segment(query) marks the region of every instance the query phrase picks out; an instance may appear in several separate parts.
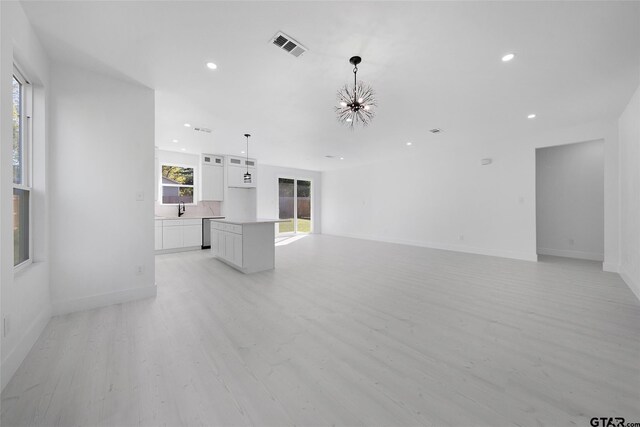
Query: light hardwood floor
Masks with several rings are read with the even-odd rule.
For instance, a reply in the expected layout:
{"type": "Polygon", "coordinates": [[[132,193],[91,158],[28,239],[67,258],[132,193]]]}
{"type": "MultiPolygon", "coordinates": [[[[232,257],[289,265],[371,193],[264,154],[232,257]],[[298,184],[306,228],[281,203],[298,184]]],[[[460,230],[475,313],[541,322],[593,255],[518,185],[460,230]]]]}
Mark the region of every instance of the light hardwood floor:
{"type": "Polygon", "coordinates": [[[246,275],[208,257],[208,250],[156,256],[158,298],[145,300],[53,318],[2,396],[2,426],[33,425],[89,426],[162,425],[250,425],[324,425],[589,426],[590,417],[624,416],[628,422],[640,422],[640,303],[617,275],[601,272],[596,264],[546,258],[536,263],[327,236],[311,236],[277,248],[275,271],[246,275]]]}

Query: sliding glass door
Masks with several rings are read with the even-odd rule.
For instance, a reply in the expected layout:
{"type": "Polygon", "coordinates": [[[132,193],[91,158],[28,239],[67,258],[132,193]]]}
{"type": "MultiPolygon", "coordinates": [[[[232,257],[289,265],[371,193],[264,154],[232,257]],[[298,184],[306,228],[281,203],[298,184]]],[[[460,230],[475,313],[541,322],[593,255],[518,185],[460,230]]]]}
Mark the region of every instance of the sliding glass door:
{"type": "Polygon", "coordinates": [[[311,192],[311,181],[307,180],[301,180],[290,178],[279,178],[279,218],[288,222],[278,223],[278,230],[279,234],[288,233],[311,233],[313,229],[312,225],[311,192]]]}

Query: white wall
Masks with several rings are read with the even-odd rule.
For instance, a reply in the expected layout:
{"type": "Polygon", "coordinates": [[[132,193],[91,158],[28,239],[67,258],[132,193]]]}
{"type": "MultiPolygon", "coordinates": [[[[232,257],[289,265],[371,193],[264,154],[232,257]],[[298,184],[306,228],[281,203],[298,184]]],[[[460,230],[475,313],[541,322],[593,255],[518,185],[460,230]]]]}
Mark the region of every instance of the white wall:
{"type": "Polygon", "coordinates": [[[313,230],[314,233],[321,233],[321,228],[322,220],[321,215],[322,183],[322,172],[292,168],[288,168],[270,165],[265,165],[258,163],[258,172],[259,176],[257,192],[257,213],[259,218],[278,218],[279,212],[279,195],[278,178],[292,178],[304,180],[310,180],[312,184],[311,202],[313,230]]]}
{"type": "Polygon", "coordinates": [[[604,141],[600,140],[536,149],[536,200],[537,222],[537,252],[541,254],[602,261],[604,257],[604,141]]]}
{"type": "Polygon", "coordinates": [[[154,270],[154,122],[154,92],[148,88],[89,71],[54,62],[51,77],[51,221],[51,290],[54,313],[65,313],[155,295],[154,270]],[[138,192],[144,193],[144,201],[135,201],[138,192]],[[142,273],[138,274],[137,267],[142,266],[142,273]]]}
{"type": "Polygon", "coordinates": [[[0,304],[1,318],[7,320],[7,335],[1,338],[1,388],[5,387],[50,319],[51,309],[49,287],[49,245],[47,161],[47,103],[49,83],[49,62],[23,11],[19,2],[0,2],[0,112],[2,119],[0,123],[0,222],[0,304]],[[31,82],[34,90],[33,119],[33,158],[32,197],[31,201],[33,264],[14,274],[13,261],[12,174],[12,125],[10,120],[12,107],[11,94],[11,80],[14,60],[31,82]]]}
{"type": "Polygon", "coordinates": [[[621,204],[620,215],[621,219],[620,226],[620,274],[635,294],[640,300],[640,86],[632,98],[619,120],[621,204]]]}
{"type": "Polygon", "coordinates": [[[411,147],[402,147],[404,154],[369,165],[334,171],[323,172],[322,223],[324,233],[387,241],[528,260],[536,260],[535,161],[535,148],[599,139],[605,139],[605,267],[616,268],[618,256],[618,158],[617,125],[612,122],[596,122],[579,126],[494,142],[464,141],[416,143],[411,147]],[[493,158],[493,164],[483,167],[479,161],[484,158],[493,158]]]}

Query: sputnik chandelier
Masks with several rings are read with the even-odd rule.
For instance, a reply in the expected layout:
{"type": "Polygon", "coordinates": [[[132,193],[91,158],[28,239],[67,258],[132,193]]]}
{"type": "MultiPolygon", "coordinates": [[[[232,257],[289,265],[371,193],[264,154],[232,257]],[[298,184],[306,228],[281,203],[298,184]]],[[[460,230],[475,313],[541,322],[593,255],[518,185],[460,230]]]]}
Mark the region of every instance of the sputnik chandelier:
{"type": "Polygon", "coordinates": [[[338,120],[353,129],[355,124],[359,124],[364,126],[368,125],[371,120],[375,115],[373,110],[376,105],[374,90],[368,85],[362,82],[357,81],[358,64],[363,60],[358,56],[352,56],[349,61],[353,65],[354,81],[353,87],[346,85],[338,91],[337,96],[339,104],[336,110],[338,120]]]}

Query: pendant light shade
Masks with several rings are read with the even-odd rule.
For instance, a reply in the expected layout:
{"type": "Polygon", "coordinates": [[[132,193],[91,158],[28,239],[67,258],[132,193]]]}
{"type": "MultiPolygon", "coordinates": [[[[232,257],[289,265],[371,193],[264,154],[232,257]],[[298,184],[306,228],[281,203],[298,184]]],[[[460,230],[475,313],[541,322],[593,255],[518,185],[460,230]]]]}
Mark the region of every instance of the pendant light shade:
{"type": "Polygon", "coordinates": [[[249,172],[249,166],[248,159],[249,151],[248,146],[250,134],[243,134],[246,138],[246,142],[247,146],[246,151],[246,160],[245,164],[247,169],[245,174],[244,175],[244,183],[249,185],[252,181],[252,177],[250,173],[249,172]]]}

